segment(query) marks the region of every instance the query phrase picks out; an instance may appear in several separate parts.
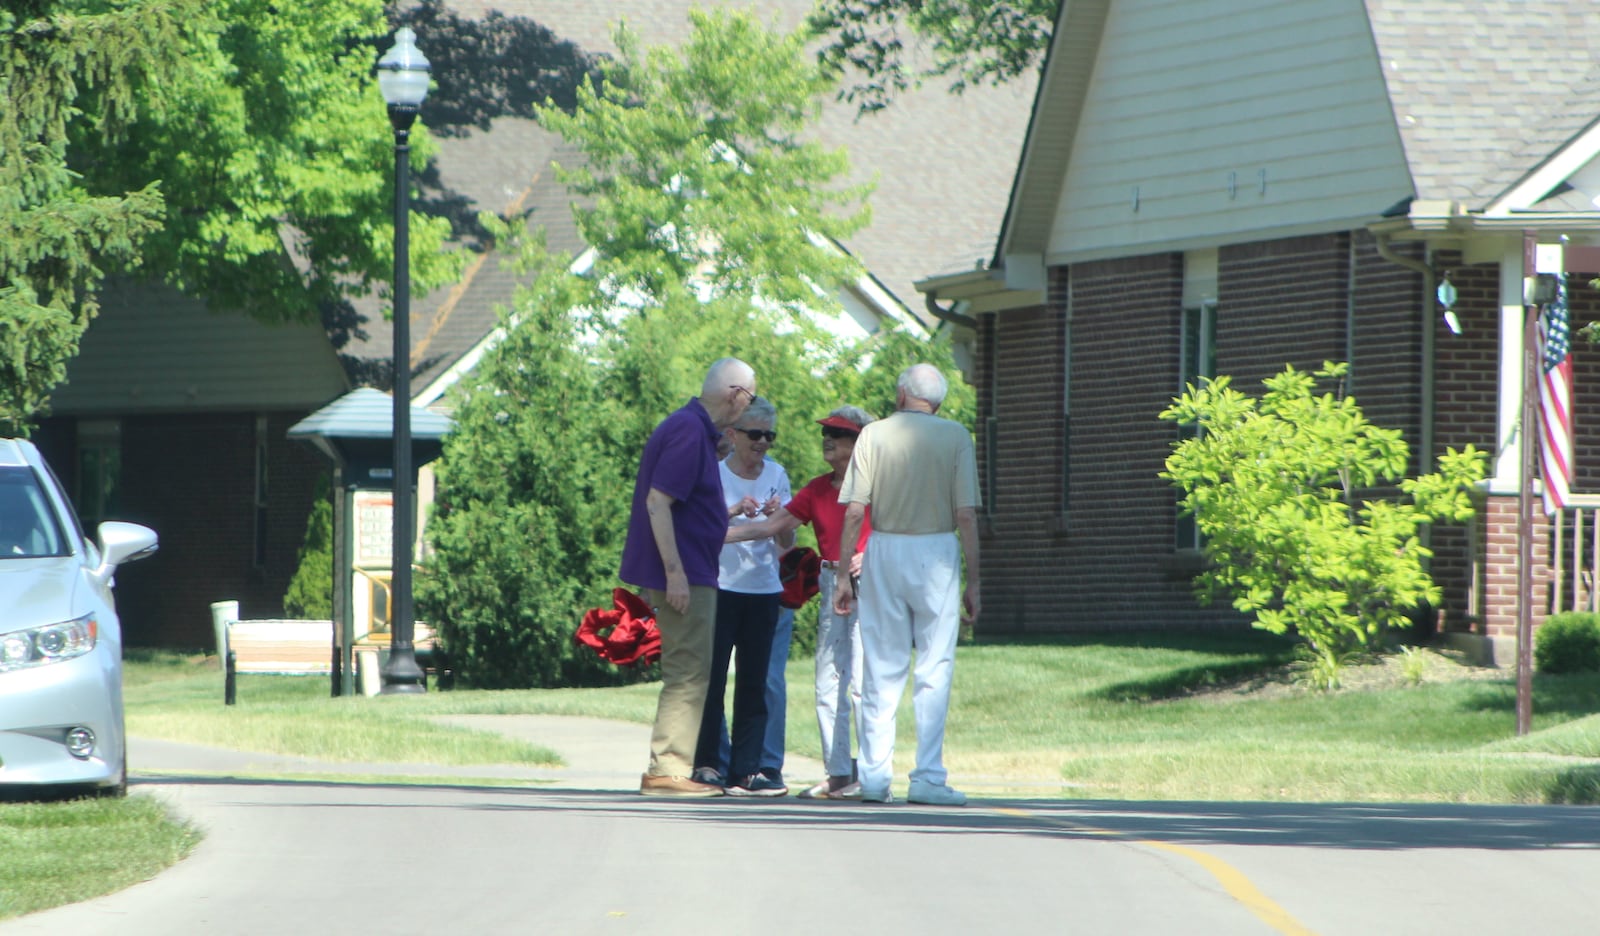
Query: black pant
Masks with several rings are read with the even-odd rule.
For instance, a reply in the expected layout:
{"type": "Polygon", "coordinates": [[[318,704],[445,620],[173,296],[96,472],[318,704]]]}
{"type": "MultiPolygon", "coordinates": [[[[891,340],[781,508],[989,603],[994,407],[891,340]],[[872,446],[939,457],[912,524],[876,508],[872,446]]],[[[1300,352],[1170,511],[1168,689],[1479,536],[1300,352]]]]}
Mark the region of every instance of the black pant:
{"type": "Polygon", "coordinates": [[[734,783],[759,771],[762,745],[768,718],[765,690],[778,614],[780,594],[749,594],[719,590],[715,624],[714,652],[711,674],[696,750],[695,767],[711,767],[734,783]],[[719,750],[728,668],[736,649],[738,662],[734,694],[730,764],[720,763],[719,750]]]}

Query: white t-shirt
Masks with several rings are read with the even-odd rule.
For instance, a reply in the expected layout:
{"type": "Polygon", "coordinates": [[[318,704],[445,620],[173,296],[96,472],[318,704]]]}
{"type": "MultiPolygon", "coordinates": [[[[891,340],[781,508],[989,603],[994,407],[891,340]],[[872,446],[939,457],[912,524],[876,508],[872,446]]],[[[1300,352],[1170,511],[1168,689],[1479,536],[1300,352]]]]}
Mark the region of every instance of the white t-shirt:
{"type": "MultiPolygon", "coordinates": [[[[774,594],[782,591],[778,567],[780,551],[774,537],[724,545],[720,555],[719,586],[722,590],[750,594],[774,594]]],[[[731,508],[747,496],[762,505],[776,493],[782,506],[791,499],[790,483],[785,470],[771,458],[765,458],[760,476],[753,480],[740,477],[731,470],[725,459],[719,467],[727,507],[731,508]]],[[[759,514],[753,518],[740,515],[730,519],[730,527],[766,520],[766,515],[759,514]]]]}

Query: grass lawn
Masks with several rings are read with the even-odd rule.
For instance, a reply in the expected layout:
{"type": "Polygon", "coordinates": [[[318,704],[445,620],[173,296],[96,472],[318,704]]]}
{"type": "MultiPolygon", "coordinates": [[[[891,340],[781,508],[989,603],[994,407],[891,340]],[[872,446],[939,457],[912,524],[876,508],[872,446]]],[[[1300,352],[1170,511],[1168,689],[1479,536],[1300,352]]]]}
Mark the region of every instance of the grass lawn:
{"type": "Polygon", "coordinates": [[[47,803],[0,803],[0,920],[113,892],[149,878],[187,855],[201,837],[195,828],[171,816],[153,796],[135,795],[122,799],[86,799],[47,803]]]}
{"type": "MultiPolygon", "coordinates": [[[[1283,668],[1292,658],[1290,644],[1267,635],[1245,632],[1220,635],[1147,634],[967,643],[959,651],[945,754],[956,784],[1093,798],[1343,801],[1600,802],[1600,717],[1600,674],[1536,678],[1533,734],[1514,738],[1514,674],[1468,667],[1431,652],[1410,680],[1401,676],[1400,657],[1350,671],[1344,690],[1320,694],[1283,681],[1283,668]]],[[[328,698],[325,678],[240,677],[239,705],[224,707],[214,660],[157,656],[128,665],[128,730],[135,735],[340,761],[368,760],[451,764],[559,762],[555,754],[521,743],[433,724],[427,716],[453,714],[572,714],[648,723],[653,716],[658,683],[603,689],[431,692],[422,697],[328,698]]],[[[796,753],[820,758],[811,697],[811,662],[796,658],[789,666],[788,747],[796,753]]],[[[896,774],[908,771],[915,745],[908,691],[902,702],[896,774]]]]}

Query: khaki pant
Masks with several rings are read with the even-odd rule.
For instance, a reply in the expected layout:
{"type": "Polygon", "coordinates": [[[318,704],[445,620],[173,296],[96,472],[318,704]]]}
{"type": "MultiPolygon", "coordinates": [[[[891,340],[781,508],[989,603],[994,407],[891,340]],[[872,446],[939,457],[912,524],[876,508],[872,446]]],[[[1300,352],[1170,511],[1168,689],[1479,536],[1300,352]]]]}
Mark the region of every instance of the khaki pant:
{"type": "Polygon", "coordinates": [[[644,596],[656,610],[656,619],[662,642],[661,668],[662,684],[652,735],[648,775],[687,777],[691,775],[712,666],[717,598],[717,588],[707,586],[691,586],[688,613],[680,614],[668,604],[664,592],[646,588],[644,596]]]}

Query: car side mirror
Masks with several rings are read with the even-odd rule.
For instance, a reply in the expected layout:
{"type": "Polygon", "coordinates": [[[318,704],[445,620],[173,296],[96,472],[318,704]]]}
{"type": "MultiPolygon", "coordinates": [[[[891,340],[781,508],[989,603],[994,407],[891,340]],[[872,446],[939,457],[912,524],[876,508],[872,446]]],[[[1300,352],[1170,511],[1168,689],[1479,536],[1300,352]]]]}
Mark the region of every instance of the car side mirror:
{"type": "Polygon", "coordinates": [[[158,537],[154,531],[141,525],[118,521],[105,521],[98,526],[98,534],[102,563],[97,573],[105,575],[121,564],[150,556],[158,550],[158,537]]]}

